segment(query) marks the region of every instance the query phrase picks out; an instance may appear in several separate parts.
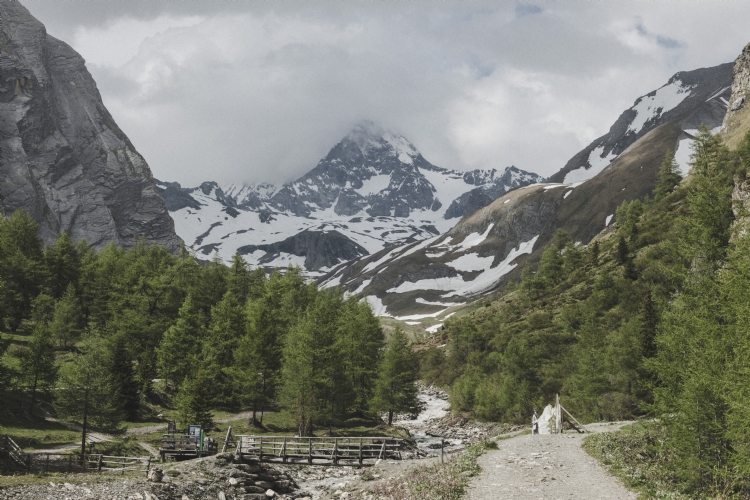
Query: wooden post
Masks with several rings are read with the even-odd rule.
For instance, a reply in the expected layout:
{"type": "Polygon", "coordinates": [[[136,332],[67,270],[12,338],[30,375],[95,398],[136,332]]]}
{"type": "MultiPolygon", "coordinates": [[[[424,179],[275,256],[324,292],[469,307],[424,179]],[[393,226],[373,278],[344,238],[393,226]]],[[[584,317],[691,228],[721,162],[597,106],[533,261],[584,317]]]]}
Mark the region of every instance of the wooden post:
{"type": "Polygon", "coordinates": [[[262,462],[263,452],[263,440],[262,435],[259,439],[259,462],[262,462]]]}
{"type": "Polygon", "coordinates": [[[49,453],[46,453],[46,472],[49,473],[49,453]]]}
{"type": "Polygon", "coordinates": [[[337,455],[338,451],[337,446],[337,438],[334,438],[334,445],[332,455],[333,464],[336,465],[338,464],[338,459],[337,455]]]}
{"type": "Polygon", "coordinates": [[[363,463],[362,444],[362,439],[360,436],[359,441],[359,466],[362,467],[363,463]]]}
{"type": "Polygon", "coordinates": [[[308,450],[308,464],[312,464],[312,439],[310,438],[308,438],[309,445],[308,450]]]}
{"type": "Polygon", "coordinates": [[[123,457],[122,460],[122,475],[124,475],[125,469],[125,457],[123,457]]]}
{"type": "Polygon", "coordinates": [[[147,460],[147,465],[146,470],[148,476],[150,469],[151,456],[149,456],[147,460]]]}
{"type": "Polygon", "coordinates": [[[229,426],[227,432],[222,449],[222,453],[226,452],[227,444],[231,435],[232,426],[229,426]]]}
{"type": "Polygon", "coordinates": [[[68,472],[71,472],[72,470],[72,454],[70,454],[69,457],[69,463],[68,472]]]}
{"type": "Polygon", "coordinates": [[[102,463],[103,455],[100,454],[98,459],[98,463],[97,466],[98,472],[101,472],[102,467],[102,463]]]}
{"type": "Polygon", "coordinates": [[[445,439],[441,438],[441,463],[444,463],[444,440],[445,439]]]}
{"type": "Polygon", "coordinates": [[[381,449],[379,454],[378,459],[382,459],[384,458],[384,454],[387,440],[386,442],[385,438],[381,447],[381,449]]]}

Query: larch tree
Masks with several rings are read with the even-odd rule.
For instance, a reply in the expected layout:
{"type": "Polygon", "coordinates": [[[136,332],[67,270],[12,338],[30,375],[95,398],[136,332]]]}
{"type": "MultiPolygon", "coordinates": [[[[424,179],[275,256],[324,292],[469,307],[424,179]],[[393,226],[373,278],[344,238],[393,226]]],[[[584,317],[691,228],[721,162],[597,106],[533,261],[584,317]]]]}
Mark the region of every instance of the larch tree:
{"type": "Polygon", "coordinates": [[[117,393],[107,361],[107,352],[102,340],[91,334],[84,341],[79,354],[70,362],[62,366],[60,373],[60,379],[56,393],[55,407],[59,416],[64,420],[80,424],[82,429],[81,440],[81,453],[86,453],[86,438],[92,426],[115,430],[122,420],[123,415],[118,404],[117,393]]]}
{"type": "Polygon", "coordinates": [[[21,374],[24,381],[31,389],[31,403],[28,415],[32,416],[38,390],[48,392],[54,385],[57,379],[58,371],[55,361],[53,340],[46,322],[38,322],[35,327],[33,333],[21,358],[21,374]]]}
{"type": "Polygon", "coordinates": [[[380,365],[379,374],[375,387],[373,400],[371,405],[374,410],[388,412],[388,425],[392,425],[394,413],[400,413],[404,412],[415,413],[419,408],[418,392],[415,384],[418,376],[417,364],[411,351],[411,345],[406,335],[398,325],[392,333],[388,342],[380,365]]]}

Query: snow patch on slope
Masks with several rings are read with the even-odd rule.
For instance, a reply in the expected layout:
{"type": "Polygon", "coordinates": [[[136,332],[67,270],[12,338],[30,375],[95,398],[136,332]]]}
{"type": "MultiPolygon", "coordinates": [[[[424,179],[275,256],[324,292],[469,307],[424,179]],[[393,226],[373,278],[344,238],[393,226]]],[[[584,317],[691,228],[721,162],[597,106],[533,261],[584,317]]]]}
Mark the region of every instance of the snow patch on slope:
{"type": "Polygon", "coordinates": [[[563,182],[565,184],[573,184],[583,182],[597,175],[605,169],[617,157],[614,153],[610,151],[609,155],[603,156],[604,146],[599,146],[590,152],[588,162],[591,167],[587,169],[585,166],[569,171],[566,175],[563,182]]]}
{"type": "Polygon", "coordinates": [[[442,297],[467,296],[482,293],[493,288],[502,277],[514,269],[517,265],[512,262],[521,255],[531,253],[539,235],[528,241],[521,243],[518,248],[512,250],[508,255],[497,267],[488,269],[472,280],[464,281],[463,277],[448,277],[420,280],[416,282],[403,282],[399,286],[389,289],[386,293],[404,293],[417,290],[431,290],[448,291],[442,297]]]}
{"type": "Polygon", "coordinates": [[[632,109],[636,112],[636,116],[631,123],[628,129],[628,132],[638,133],[648,121],[658,117],[679,105],[682,101],[690,95],[690,87],[684,87],[680,79],[675,81],[662,87],[654,92],[654,96],[647,96],[640,98],[632,109]]]}

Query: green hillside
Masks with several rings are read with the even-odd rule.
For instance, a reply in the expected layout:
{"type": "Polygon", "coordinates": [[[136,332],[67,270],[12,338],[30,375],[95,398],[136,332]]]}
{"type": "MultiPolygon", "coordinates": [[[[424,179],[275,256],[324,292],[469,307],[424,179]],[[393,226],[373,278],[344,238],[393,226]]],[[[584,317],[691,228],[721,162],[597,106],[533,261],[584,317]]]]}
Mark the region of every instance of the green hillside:
{"type": "Polygon", "coordinates": [[[750,470],[750,430],[745,413],[748,386],[745,375],[750,369],[750,328],[747,323],[750,286],[750,236],[745,232],[747,217],[744,205],[732,203],[735,183],[742,184],[750,166],[750,132],[735,151],[730,151],[704,128],[696,140],[691,175],[672,190],[669,157],[665,159],[654,196],[620,205],[615,223],[582,249],[563,232],[558,232],[535,268],[525,268],[521,281],[462,317],[448,320],[440,333],[445,347],[431,347],[420,352],[422,377],[450,388],[452,406],[480,419],[525,422],[559,393],[567,408],[581,421],[656,418],[663,426],[657,445],[668,449],[674,487],[694,496],[709,496],[719,492],[746,495],[750,490],[747,474],[750,470]]]}

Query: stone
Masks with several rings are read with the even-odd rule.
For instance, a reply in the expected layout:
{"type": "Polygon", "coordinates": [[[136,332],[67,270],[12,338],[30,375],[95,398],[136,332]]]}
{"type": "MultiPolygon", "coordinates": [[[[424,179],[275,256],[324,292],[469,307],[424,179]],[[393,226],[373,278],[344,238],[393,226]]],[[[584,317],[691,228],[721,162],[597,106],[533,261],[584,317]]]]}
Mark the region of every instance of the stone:
{"type": "Polygon", "coordinates": [[[274,485],[270,482],[266,481],[257,481],[255,484],[255,486],[257,486],[267,490],[267,489],[271,489],[273,486],[274,485]]]}
{"type": "Polygon", "coordinates": [[[274,490],[270,489],[268,489],[265,493],[266,497],[270,498],[274,498],[276,496],[276,492],[274,490]]]}
{"type": "Polygon", "coordinates": [[[250,493],[265,493],[266,490],[267,489],[259,486],[250,485],[246,485],[244,488],[245,492],[250,493]]]}
{"type": "Polygon", "coordinates": [[[68,490],[70,491],[74,491],[75,490],[75,486],[74,486],[70,483],[65,482],[63,486],[68,490]]]}
{"type": "Polygon", "coordinates": [[[156,468],[152,468],[148,473],[147,477],[148,481],[158,483],[162,481],[163,477],[163,473],[162,469],[156,468]]]}
{"type": "Polygon", "coordinates": [[[0,2],[0,27],[4,46],[0,56],[3,78],[0,88],[0,175],[5,180],[0,185],[1,213],[6,216],[19,209],[28,211],[39,225],[39,234],[45,243],[50,243],[64,231],[76,242],[85,239],[93,248],[101,249],[111,242],[124,247],[132,247],[141,236],[174,252],[178,252],[180,243],[164,201],[158,192],[149,166],[114,120],[104,105],[95,82],[86,68],[84,59],[67,44],[47,34],[45,27],[18,2],[0,2]]]}
{"type": "Polygon", "coordinates": [[[219,500],[227,500],[227,498],[224,492],[222,491],[220,491],[218,495],[219,500]]]}

